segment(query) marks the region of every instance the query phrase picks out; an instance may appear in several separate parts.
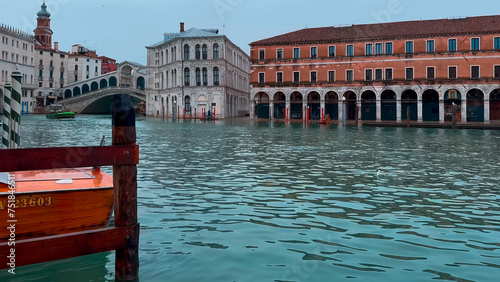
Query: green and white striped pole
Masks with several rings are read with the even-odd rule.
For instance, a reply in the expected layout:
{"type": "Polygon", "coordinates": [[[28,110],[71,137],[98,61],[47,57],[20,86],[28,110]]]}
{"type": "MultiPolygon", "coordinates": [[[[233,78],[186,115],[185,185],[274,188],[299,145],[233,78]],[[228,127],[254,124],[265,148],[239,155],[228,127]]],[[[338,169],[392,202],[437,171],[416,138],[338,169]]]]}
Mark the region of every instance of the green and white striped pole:
{"type": "Polygon", "coordinates": [[[12,72],[12,86],[11,111],[11,122],[12,120],[11,127],[11,148],[19,148],[20,144],[20,131],[21,117],[20,112],[21,114],[21,102],[22,84],[21,86],[22,79],[22,75],[19,71],[12,72]]]}
{"type": "Polygon", "coordinates": [[[3,99],[3,116],[2,120],[3,124],[2,135],[2,149],[6,149],[10,148],[10,115],[11,107],[10,109],[11,96],[11,92],[12,88],[10,83],[6,83],[4,87],[5,91],[3,99]]]}

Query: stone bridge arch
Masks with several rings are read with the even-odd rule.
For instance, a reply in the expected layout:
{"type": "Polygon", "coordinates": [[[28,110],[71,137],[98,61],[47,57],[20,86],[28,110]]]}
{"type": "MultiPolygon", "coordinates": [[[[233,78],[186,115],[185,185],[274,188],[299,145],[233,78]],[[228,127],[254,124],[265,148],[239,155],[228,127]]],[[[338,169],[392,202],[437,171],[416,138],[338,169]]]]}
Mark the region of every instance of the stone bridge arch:
{"type": "Polygon", "coordinates": [[[134,106],[140,103],[146,101],[146,92],[134,89],[114,87],[104,89],[84,95],[63,100],[58,103],[62,104],[67,110],[82,114],[111,114],[112,106],[115,93],[116,94],[129,94],[134,105],[134,106]]]}

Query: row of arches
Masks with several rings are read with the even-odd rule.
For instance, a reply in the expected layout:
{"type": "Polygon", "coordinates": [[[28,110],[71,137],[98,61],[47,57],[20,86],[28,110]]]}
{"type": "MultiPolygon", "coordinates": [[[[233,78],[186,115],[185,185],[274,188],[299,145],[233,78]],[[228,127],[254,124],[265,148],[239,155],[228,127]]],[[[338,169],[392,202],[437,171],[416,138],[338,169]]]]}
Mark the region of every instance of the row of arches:
{"type": "MultiPolygon", "coordinates": [[[[112,76],[107,79],[104,78],[99,81],[94,81],[89,84],[84,84],[80,87],[76,86],[72,89],[66,89],[64,92],[64,97],[65,99],[82,95],[87,93],[96,91],[110,87],[118,87],[118,79],[114,76],[112,76]]],[[[142,76],[137,78],[137,89],[145,90],[145,80],[142,76]]]]}
{"type": "Polygon", "coordinates": [[[481,122],[493,120],[500,120],[500,88],[485,94],[482,90],[474,88],[469,90],[465,93],[455,90],[448,90],[442,95],[437,91],[432,89],[426,90],[420,96],[415,90],[405,90],[399,96],[394,90],[387,90],[377,93],[371,90],[366,90],[360,94],[353,91],[347,91],[341,96],[335,91],[330,91],[322,95],[315,91],[309,92],[306,96],[298,91],[293,92],[288,96],[282,92],[275,92],[271,99],[266,92],[258,92],[254,97],[254,116],[261,118],[268,118],[272,117],[278,119],[287,118],[286,112],[289,108],[289,119],[303,119],[309,108],[310,118],[320,120],[322,115],[329,115],[332,120],[342,120],[343,103],[339,97],[345,102],[346,119],[355,120],[357,115],[360,120],[371,121],[381,120],[390,121],[407,120],[409,110],[409,119],[417,121],[451,121],[455,112],[455,120],[469,122],[481,122]]]}

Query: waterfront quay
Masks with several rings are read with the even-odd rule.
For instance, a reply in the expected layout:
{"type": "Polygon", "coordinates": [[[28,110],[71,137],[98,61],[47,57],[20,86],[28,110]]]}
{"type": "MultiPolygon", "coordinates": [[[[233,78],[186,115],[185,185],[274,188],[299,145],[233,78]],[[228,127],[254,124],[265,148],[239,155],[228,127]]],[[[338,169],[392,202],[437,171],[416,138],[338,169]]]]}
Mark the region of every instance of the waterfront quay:
{"type": "Polygon", "coordinates": [[[322,120],[327,115],[333,120],[342,120],[344,115],[347,120],[400,122],[409,119],[416,122],[444,122],[453,120],[463,123],[487,122],[500,120],[500,63],[500,28],[493,23],[499,21],[500,15],[454,19],[414,21],[333,27],[307,28],[250,43],[252,67],[251,118],[322,120]]]}

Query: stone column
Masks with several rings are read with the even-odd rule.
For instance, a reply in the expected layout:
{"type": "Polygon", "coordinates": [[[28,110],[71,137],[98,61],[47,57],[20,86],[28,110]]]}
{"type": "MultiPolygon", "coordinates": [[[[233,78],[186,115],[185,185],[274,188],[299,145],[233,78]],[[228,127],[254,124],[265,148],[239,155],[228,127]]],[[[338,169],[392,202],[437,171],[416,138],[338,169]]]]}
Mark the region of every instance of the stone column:
{"type": "Polygon", "coordinates": [[[284,118],[290,120],[291,118],[291,103],[289,99],[286,100],[286,105],[285,114],[284,118]]]}
{"type": "Polygon", "coordinates": [[[420,97],[418,97],[417,102],[417,108],[418,122],[423,122],[423,105],[422,98],[420,97]]]}
{"type": "Polygon", "coordinates": [[[466,97],[462,97],[461,104],[461,122],[466,123],[467,121],[467,101],[466,97]]]}
{"type": "Polygon", "coordinates": [[[357,113],[356,113],[358,118],[358,122],[361,121],[362,121],[362,105],[361,100],[357,100],[357,113]]]}
{"type": "Polygon", "coordinates": [[[308,104],[307,100],[303,100],[303,122],[306,122],[307,120],[307,114],[308,104]]]}
{"type": "Polygon", "coordinates": [[[376,101],[376,118],[377,122],[380,122],[382,119],[381,114],[382,116],[382,111],[381,100],[379,97],[376,101]]]}
{"type": "Polygon", "coordinates": [[[439,119],[440,123],[444,123],[444,100],[441,100],[440,98],[439,103],[439,119]]]}
{"type": "Polygon", "coordinates": [[[397,120],[395,120],[399,123],[401,123],[402,119],[402,103],[400,99],[398,99],[396,100],[396,104],[397,120]]]}
{"type": "Polygon", "coordinates": [[[484,101],[484,122],[488,124],[490,123],[490,103],[489,99],[484,101]]]}
{"type": "Polygon", "coordinates": [[[325,112],[326,110],[325,111],[326,105],[325,107],[326,103],[324,99],[323,98],[320,102],[320,119],[324,119],[325,112]]]}
{"type": "Polygon", "coordinates": [[[274,120],[274,101],[270,101],[269,106],[269,108],[270,120],[274,120]]]}
{"type": "Polygon", "coordinates": [[[343,112],[345,101],[341,100],[339,100],[338,103],[338,121],[341,122],[343,121],[343,114],[344,114],[343,112]]]}
{"type": "Polygon", "coordinates": [[[255,100],[250,100],[250,119],[255,119],[255,104],[256,106],[255,100]]]}

